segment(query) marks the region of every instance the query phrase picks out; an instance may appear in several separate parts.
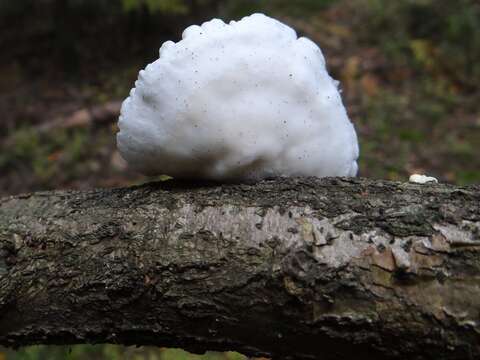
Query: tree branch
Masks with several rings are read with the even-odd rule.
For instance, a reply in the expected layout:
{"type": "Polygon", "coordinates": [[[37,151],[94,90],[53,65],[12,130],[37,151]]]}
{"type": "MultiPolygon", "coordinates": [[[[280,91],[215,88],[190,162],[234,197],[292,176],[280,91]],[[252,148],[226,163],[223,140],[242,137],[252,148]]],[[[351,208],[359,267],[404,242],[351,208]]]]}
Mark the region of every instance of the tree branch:
{"type": "Polygon", "coordinates": [[[284,359],[373,359],[478,359],[480,355],[480,186],[456,187],[448,185],[423,185],[362,179],[289,179],[268,180],[254,185],[189,184],[173,180],[124,189],[46,192],[0,199],[0,344],[10,346],[109,342],[113,343],[180,347],[196,352],[208,350],[236,350],[249,355],[261,355],[284,359]]]}

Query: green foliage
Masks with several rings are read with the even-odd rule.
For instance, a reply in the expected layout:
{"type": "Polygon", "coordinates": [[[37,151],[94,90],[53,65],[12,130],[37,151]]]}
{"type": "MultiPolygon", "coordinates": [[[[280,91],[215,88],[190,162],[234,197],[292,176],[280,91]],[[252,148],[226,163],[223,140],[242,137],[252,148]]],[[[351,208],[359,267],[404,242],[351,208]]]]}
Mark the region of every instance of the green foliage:
{"type": "Polygon", "coordinates": [[[50,181],[55,177],[66,179],[77,176],[86,171],[84,160],[87,154],[91,153],[95,148],[95,144],[92,144],[92,138],[86,129],[75,129],[72,131],[61,130],[56,130],[48,134],[40,134],[35,128],[29,127],[21,127],[11,134],[10,140],[13,146],[9,147],[8,151],[2,150],[0,154],[0,172],[17,171],[21,173],[29,173],[31,177],[35,178],[41,183],[46,183],[50,181]]]}
{"type": "Polygon", "coordinates": [[[179,349],[170,349],[150,347],[125,347],[117,345],[105,344],[100,345],[86,345],[64,346],[44,346],[42,345],[23,348],[16,352],[0,349],[0,359],[2,354],[6,354],[6,359],[11,360],[110,360],[127,359],[130,360],[246,360],[246,357],[238,353],[232,352],[221,353],[209,352],[203,355],[195,355],[179,349]]]}
{"type": "Polygon", "coordinates": [[[448,79],[451,85],[461,84],[469,90],[473,85],[473,79],[480,78],[480,11],[480,2],[473,0],[443,1],[433,0],[400,0],[394,1],[372,0],[359,0],[363,6],[358,6],[363,14],[362,22],[359,26],[359,34],[363,35],[363,40],[380,46],[394,63],[402,65],[413,66],[418,69],[420,74],[448,79]]]}
{"type": "MultiPolygon", "coordinates": [[[[94,7],[98,10],[105,10],[109,11],[121,7],[123,10],[128,12],[137,10],[144,8],[153,13],[158,12],[165,12],[179,14],[184,14],[189,11],[189,6],[185,0],[95,0],[66,0],[66,6],[73,9],[82,9],[94,7]]],[[[14,1],[6,0],[0,0],[0,16],[17,16],[27,11],[35,5],[35,0],[18,0],[14,1]]],[[[47,6],[55,6],[55,0],[45,0],[42,5],[47,6]]]]}
{"type": "Polygon", "coordinates": [[[233,17],[239,18],[255,12],[265,12],[271,14],[277,13],[280,14],[288,14],[291,16],[296,16],[309,17],[316,14],[330,5],[338,1],[339,0],[299,0],[295,1],[287,0],[232,0],[223,2],[228,14],[233,17]]]}
{"type": "Polygon", "coordinates": [[[128,12],[141,9],[143,7],[147,9],[152,13],[159,12],[166,12],[170,13],[183,14],[187,13],[189,9],[187,5],[184,0],[122,0],[123,9],[128,12]]]}
{"type": "Polygon", "coordinates": [[[13,140],[14,146],[9,152],[3,151],[0,156],[0,171],[5,171],[10,167],[26,167],[32,170],[34,176],[44,181],[49,179],[55,170],[48,164],[48,153],[57,145],[52,143],[44,144],[42,143],[37,133],[32,128],[21,128],[13,134],[13,140]]]}
{"type": "Polygon", "coordinates": [[[291,16],[310,16],[318,14],[318,12],[325,9],[339,0],[298,0],[294,1],[288,0],[264,0],[264,5],[270,9],[270,10],[290,15],[291,16]]]}

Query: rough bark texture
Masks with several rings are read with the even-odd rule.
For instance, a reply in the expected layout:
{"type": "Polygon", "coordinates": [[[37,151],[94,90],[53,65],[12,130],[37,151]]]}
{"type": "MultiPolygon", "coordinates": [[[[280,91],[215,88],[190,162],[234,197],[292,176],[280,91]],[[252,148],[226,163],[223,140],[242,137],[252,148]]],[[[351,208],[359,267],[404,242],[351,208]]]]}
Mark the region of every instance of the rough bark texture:
{"type": "Polygon", "coordinates": [[[51,192],[5,198],[0,203],[0,345],[15,346],[39,343],[60,344],[105,342],[180,347],[196,352],[207,350],[235,350],[251,355],[263,355],[279,359],[480,359],[480,187],[457,187],[446,185],[421,185],[361,179],[321,179],[308,178],[265,181],[254,185],[189,184],[173,181],[123,189],[51,192]]]}

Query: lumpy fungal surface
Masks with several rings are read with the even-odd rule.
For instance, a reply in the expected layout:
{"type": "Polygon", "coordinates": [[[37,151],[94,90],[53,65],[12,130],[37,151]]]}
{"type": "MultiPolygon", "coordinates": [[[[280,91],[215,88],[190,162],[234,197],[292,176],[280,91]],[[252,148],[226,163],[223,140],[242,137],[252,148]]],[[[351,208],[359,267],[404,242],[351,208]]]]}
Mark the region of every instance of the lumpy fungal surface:
{"type": "Polygon", "coordinates": [[[356,134],[342,103],[337,82],[330,77],[326,69],[325,60],[319,47],[307,38],[297,36],[294,30],[278,21],[261,14],[254,14],[236,22],[225,23],[217,18],[198,26],[190,26],[183,33],[182,40],[176,43],[169,41],[162,45],[159,58],[141,71],[133,89],[123,104],[119,121],[118,147],[122,155],[133,168],[146,174],[165,174],[173,177],[224,180],[258,179],[275,176],[356,176],[357,170],[358,144],[356,134]]]}

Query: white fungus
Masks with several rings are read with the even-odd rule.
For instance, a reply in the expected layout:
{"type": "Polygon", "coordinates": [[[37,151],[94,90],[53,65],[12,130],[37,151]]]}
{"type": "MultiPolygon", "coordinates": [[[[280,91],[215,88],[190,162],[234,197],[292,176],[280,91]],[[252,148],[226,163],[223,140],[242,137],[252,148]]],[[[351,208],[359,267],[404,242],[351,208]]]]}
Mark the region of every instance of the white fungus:
{"type": "Polygon", "coordinates": [[[431,183],[438,183],[438,180],[434,177],[418,174],[412,174],[409,178],[409,182],[414,183],[422,184],[431,183]]]}
{"type": "Polygon", "coordinates": [[[328,75],[321,49],[306,37],[298,38],[294,30],[278,21],[262,14],[255,14],[227,24],[217,18],[198,26],[190,26],[183,33],[182,40],[176,43],[167,40],[160,49],[160,58],[141,71],[133,89],[122,105],[117,140],[120,153],[134,169],[149,175],[164,174],[180,178],[199,178],[221,180],[241,180],[280,176],[355,176],[357,172],[358,143],[355,131],[342,103],[337,82],[328,75]]]}

